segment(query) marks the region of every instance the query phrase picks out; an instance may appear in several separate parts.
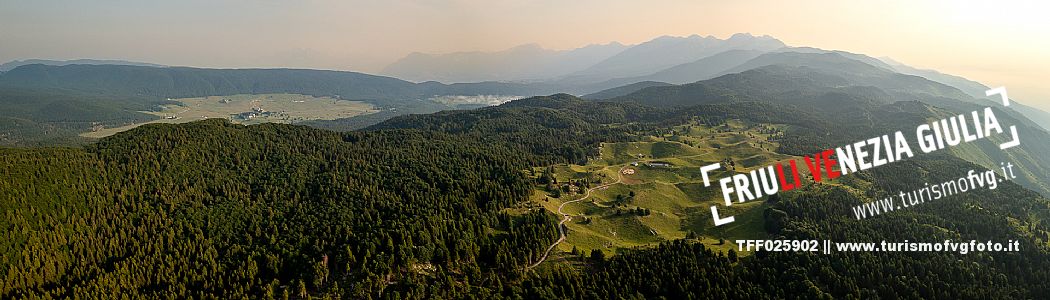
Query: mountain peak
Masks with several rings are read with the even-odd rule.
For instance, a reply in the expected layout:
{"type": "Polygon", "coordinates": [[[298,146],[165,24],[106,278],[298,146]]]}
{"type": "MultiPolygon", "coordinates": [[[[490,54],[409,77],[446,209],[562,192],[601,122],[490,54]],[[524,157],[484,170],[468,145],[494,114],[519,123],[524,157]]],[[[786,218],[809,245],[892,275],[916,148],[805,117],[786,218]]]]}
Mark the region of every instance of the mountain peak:
{"type": "Polygon", "coordinates": [[[674,66],[696,61],[703,58],[730,50],[742,50],[771,51],[785,46],[781,41],[768,36],[756,37],[748,33],[738,33],[724,40],[711,36],[703,37],[696,34],[686,37],[662,36],[629,48],[618,54],[589,68],[573,74],[580,77],[607,79],[614,78],[625,78],[649,75],[674,66]]]}
{"type": "Polygon", "coordinates": [[[735,39],[754,38],[756,37],[750,33],[745,32],[743,33],[738,33],[734,34],[729,38],[730,40],[735,39]]]}
{"type": "Polygon", "coordinates": [[[526,44],[522,44],[511,48],[511,50],[524,49],[534,50],[532,49],[546,50],[542,46],[537,43],[527,43],[526,44]]]}

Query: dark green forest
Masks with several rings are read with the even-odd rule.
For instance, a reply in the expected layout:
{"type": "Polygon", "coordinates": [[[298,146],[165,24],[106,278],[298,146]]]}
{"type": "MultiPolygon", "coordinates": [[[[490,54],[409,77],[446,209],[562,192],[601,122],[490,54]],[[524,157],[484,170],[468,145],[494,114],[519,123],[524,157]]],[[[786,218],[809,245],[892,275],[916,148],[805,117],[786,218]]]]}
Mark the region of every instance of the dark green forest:
{"type": "Polygon", "coordinates": [[[3,291],[5,298],[134,295],[149,297],[275,297],[324,293],[349,297],[399,297],[398,293],[417,296],[480,293],[504,276],[515,278],[537,251],[557,237],[553,217],[539,213],[510,218],[499,209],[524,198],[531,188],[521,170],[531,162],[519,153],[445,134],[412,130],[340,134],[297,126],[264,125],[247,127],[211,120],[179,126],[149,126],[99,142],[83,150],[70,149],[2,150],[4,214],[3,291]]]}
{"type": "MultiPolygon", "coordinates": [[[[4,212],[0,294],[4,298],[114,297],[122,294],[137,298],[301,298],[306,297],[412,299],[453,298],[643,299],[764,298],[1038,298],[1049,291],[1050,256],[1046,247],[1050,201],[1013,183],[873,219],[857,221],[842,212],[863,200],[839,187],[820,184],[785,194],[766,208],[767,231],[779,238],[851,241],[971,239],[1021,240],[1021,253],[950,253],[760,253],[741,259],[734,253],[714,252],[688,240],[669,242],[654,248],[628,250],[612,257],[580,254],[585,264],[577,268],[554,265],[525,270],[557,236],[556,217],[543,211],[511,216],[502,209],[525,200],[534,182],[522,171],[532,166],[586,160],[600,141],[627,140],[685,116],[700,116],[714,122],[747,114],[755,120],[789,123],[816,131],[831,125],[800,118],[801,111],[755,102],[695,106],[688,109],[646,108],[628,103],[586,102],[563,94],[475,110],[399,117],[364,131],[338,133],[301,126],[268,124],[244,127],[216,119],[179,125],[148,125],[81,148],[0,149],[0,204],[4,212]]],[[[887,191],[952,177],[977,166],[948,155],[938,154],[856,174],[887,191]],[[929,171],[916,178],[916,168],[929,171]]],[[[799,131],[788,135],[798,142],[782,144],[783,152],[802,152],[828,138],[799,131]]]]}

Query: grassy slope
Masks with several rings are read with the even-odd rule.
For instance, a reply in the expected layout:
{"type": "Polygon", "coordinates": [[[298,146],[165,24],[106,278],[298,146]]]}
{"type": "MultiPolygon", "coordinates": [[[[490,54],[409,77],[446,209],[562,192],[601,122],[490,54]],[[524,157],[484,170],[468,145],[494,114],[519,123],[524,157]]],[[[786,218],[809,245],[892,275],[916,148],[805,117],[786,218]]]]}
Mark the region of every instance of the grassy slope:
{"type": "MultiPolygon", "coordinates": [[[[574,247],[584,253],[596,248],[613,255],[621,248],[652,246],[662,241],[685,238],[690,231],[701,235],[700,241],[722,251],[736,248],[733,240],[762,238],[766,236],[762,214],[765,205],[761,200],[731,206],[726,211],[737,215],[737,222],[715,229],[711,220],[709,206],[717,205],[724,209],[722,197],[715,180],[737,172],[741,172],[793,157],[772,152],[778,145],[765,139],[770,135],[758,132],[763,128],[785,128],[779,125],[751,124],[732,120],[726,126],[686,125],[678,126],[661,136],[647,136],[640,142],[606,143],[601,146],[601,156],[585,166],[571,165],[554,165],[555,175],[559,182],[584,179],[614,182],[618,168],[638,162],[639,166],[631,166],[637,173],[623,176],[624,183],[594,191],[591,200],[566,205],[563,211],[577,216],[567,224],[569,233],[566,241],[558,246],[559,251],[570,252],[574,247]],[[704,188],[700,167],[728,158],[737,163],[736,171],[719,170],[710,175],[714,185],[704,188]],[[626,211],[637,208],[649,209],[650,215],[638,216],[626,211]],[[669,162],[671,167],[649,166],[647,162],[669,162]],[[625,199],[617,202],[617,195],[622,195],[625,199]],[[722,245],[718,239],[726,239],[722,245]],[[636,196],[628,197],[632,191],[636,196]]],[[[565,194],[560,198],[553,198],[538,184],[531,207],[555,212],[562,202],[582,197],[576,193],[565,194]]],[[[541,167],[534,171],[539,174],[541,167]]]]}

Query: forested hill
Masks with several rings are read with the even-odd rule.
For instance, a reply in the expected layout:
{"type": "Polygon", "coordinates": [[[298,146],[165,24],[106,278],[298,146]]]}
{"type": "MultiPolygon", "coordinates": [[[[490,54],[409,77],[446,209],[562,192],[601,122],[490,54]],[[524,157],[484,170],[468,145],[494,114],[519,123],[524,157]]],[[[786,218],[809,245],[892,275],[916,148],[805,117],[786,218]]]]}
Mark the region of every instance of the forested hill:
{"type": "Polygon", "coordinates": [[[467,138],[434,132],[407,130],[337,133],[297,126],[272,124],[244,127],[217,119],[179,125],[148,125],[103,140],[85,149],[0,149],[0,203],[4,216],[0,222],[5,238],[0,241],[0,298],[131,296],[135,297],[220,298],[300,296],[322,292],[352,298],[385,296],[397,300],[399,291],[425,295],[485,294],[503,278],[513,278],[534,255],[557,237],[554,219],[540,212],[512,218],[499,209],[526,199],[532,188],[521,171],[531,163],[528,154],[467,138]]]}
{"type": "Polygon", "coordinates": [[[0,86],[16,86],[26,88],[60,88],[109,94],[126,95],[140,95],[156,97],[175,98],[239,94],[293,92],[297,90],[305,94],[357,96],[361,99],[397,97],[418,95],[411,90],[414,84],[396,79],[350,72],[280,69],[204,69],[177,67],[155,67],[112,65],[84,65],[50,66],[37,64],[18,67],[0,77],[0,86]]]}
{"type": "Polygon", "coordinates": [[[139,66],[160,67],[164,67],[164,65],[149,63],[120,60],[88,59],[60,60],[36,59],[28,59],[24,60],[16,60],[1,64],[0,65],[0,73],[13,69],[20,66],[35,64],[50,65],[56,66],[77,64],[90,65],[128,65],[139,66]]]}
{"type": "MultiPolygon", "coordinates": [[[[554,216],[541,210],[514,217],[502,209],[526,200],[535,183],[527,176],[529,166],[576,161],[602,138],[631,138],[633,133],[660,130],[677,117],[714,123],[730,118],[793,124],[800,129],[785,136],[782,151],[801,151],[860,130],[883,130],[884,123],[827,131],[833,124],[805,120],[805,111],[771,103],[741,102],[670,109],[650,108],[628,103],[589,102],[565,94],[514,101],[499,107],[399,117],[363,132],[337,133],[300,126],[271,124],[242,126],[215,119],[178,125],[148,125],[107,138],[85,148],[0,149],[0,205],[5,239],[0,241],[0,298],[131,296],[135,298],[271,298],[313,296],[395,299],[482,298],[607,299],[621,297],[650,298],[785,298],[794,295],[867,299],[879,297],[986,298],[1001,295],[1032,299],[1050,291],[1050,256],[1046,247],[1050,201],[1007,181],[994,191],[979,191],[868,220],[856,220],[844,212],[871,196],[846,186],[819,183],[765,204],[761,224],[770,237],[847,241],[977,239],[1020,240],[1022,252],[960,255],[956,253],[759,253],[742,260],[683,239],[651,249],[628,250],[607,260],[598,256],[579,266],[555,265],[524,271],[558,235],[554,216]],[[517,147],[511,145],[552,145],[552,139],[581,148],[517,147]],[[974,288],[974,282],[991,283],[985,288],[974,288]]],[[[945,154],[920,157],[855,175],[875,196],[928,182],[940,182],[979,167],[945,154]]],[[[924,117],[904,113],[930,107],[913,101],[880,106],[892,123],[924,117]]]]}
{"type": "MultiPolygon", "coordinates": [[[[1050,200],[1009,181],[994,191],[982,190],[874,219],[857,220],[848,214],[850,207],[890,194],[932,182],[942,182],[984,168],[947,153],[925,155],[856,175],[856,181],[839,185],[815,185],[766,202],[762,222],[770,237],[794,239],[831,239],[837,241],[927,241],[987,239],[1021,241],[1022,252],[960,255],[956,253],[838,253],[827,255],[811,255],[796,253],[759,253],[743,261],[686,241],[670,242],[654,249],[629,250],[606,261],[594,258],[584,270],[541,269],[513,293],[524,293],[526,298],[560,298],[605,299],[632,295],[639,298],[662,297],[678,299],[721,298],[787,298],[800,295],[816,298],[959,298],[1036,297],[1050,291],[1050,250],[1045,246],[1050,230],[1045,220],[1050,217],[1050,200]],[[976,289],[974,282],[992,283],[976,289]]],[[[951,115],[947,110],[917,101],[898,101],[884,90],[873,87],[817,87],[784,83],[783,87],[812,88],[794,101],[772,101],[767,94],[755,93],[751,101],[720,102],[700,105],[674,107],[635,102],[595,102],[564,95],[523,99],[492,108],[396,118],[376,127],[386,128],[423,128],[461,132],[491,130],[490,135],[501,131],[492,125],[515,111],[542,110],[577,116],[594,124],[632,124],[632,130],[658,130],[668,123],[683,122],[682,116],[718,119],[733,118],[765,122],[792,124],[796,127],[780,141],[778,152],[802,155],[884,133],[909,128],[933,118],[951,115]]],[[[1038,148],[1030,148],[1000,160],[1016,162],[1038,155],[1038,148]]],[[[983,147],[957,155],[995,152],[983,147]]]]}
{"type": "Polygon", "coordinates": [[[868,201],[864,193],[877,194],[918,186],[925,182],[943,182],[978,167],[953,157],[937,155],[889,165],[863,174],[863,182],[874,183],[867,191],[831,184],[815,185],[764,203],[762,224],[770,239],[831,240],[838,242],[919,241],[1018,240],[1022,251],[1013,253],[993,252],[963,254],[948,252],[834,252],[830,254],[790,252],[757,252],[747,258],[716,252],[690,240],[680,240],[663,244],[656,248],[630,250],[609,259],[591,259],[593,267],[578,272],[563,269],[542,270],[525,282],[525,298],[609,299],[618,297],[684,299],[773,299],[796,298],[823,299],[976,299],[1039,298],[1050,291],[1050,250],[1046,247],[1050,201],[1014,184],[1004,185],[993,191],[980,190],[871,219],[857,220],[847,213],[851,207],[868,201]]]}
{"type": "Polygon", "coordinates": [[[399,294],[436,297],[491,294],[504,290],[503,283],[522,279],[524,266],[537,259],[542,250],[557,238],[555,218],[541,211],[513,217],[501,211],[510,205],[527,201],[533,182],[521,171],[533,166],[580,161],[603,140],[629,139],[627,132],[586,123],[576,114],[548,108],[524,108],[496,116],[489,126],[467,126],[463,120],[432,115],[462,129],[390,129],[340,133],[300,126],[273,124],[242,126],[215,119],[177,125],[150,124],[106,138],[83,149],[48,148],[0,150],[0,205],[5,217],[0,223],[6,237],[0,244],[0,298],[133,295],[219,298],[317,295],[323,294],[354,298],[400,298],[399,294]],[[494,130],[518,132],[491,136],[494,130]]]}
{"type": "Polygon", "coordinates": [[[105,95],[72,91],[64,89],[37,89],[14,87],[0,87],[0,145],[9,146],[67,145],[83,143],[85,139],[76,136],[96,125],[111,126],[122,126],[129,123],[137,123],[156,119],[156,116],[140,112],[152,110],[155,105],[167,102],[163,100],[148,101],[139,96],[125,95],[105,95]]]}
{"type": "MultiPolygon", "coordinates": [[[[952,88],[915,76],[893,73],[833,54],[812,54],[808,56],[796,53],[788,56],[790,64],[775,64],[690,84],[648,87],[627,95],[607,100],[659,108],[686,108],[709,104],[729,104],[741,102],[771,103],[789,106],[808,113],[802,119],[827,121],[836,126],[812,132],[818,135],[821,130],[828,136],[822,137],[813,136],[809,144],[825,147],[835,147],[900,130],[912,133],[919,124],[962,114],[987,107],[992,107],[1003,126],[1016,125],[1023,141],[1021,146],[1002,151],[997,146],[1007,140],[1000,136],[952,148],[946,151],[989,168],[995,168],[1001,162],[1010,161],[1023,166],[1024,173],[1018,182],[1045,195],[1050,195],[1050,156],[1041,154],[1050,152],[1050,134],[1019,113],[990,101],[973,99],[952,88]],[[902,103],[921,103],[921,105],[902,105],[902,103]],[[840,67],[847,64],[856,66],[840,67]]],[[[808,154],[804,152],[786,151],[795,154],[808,154]]],[[[820,149],[806,148],[807,152],[820,149]]]]}
{"type": "MultiPolygon", "coordinates": [[[[881,102],[906,101],[920,101],[937,106],[952,108],[962,105],[989,105],[988,100],[975,98],[955,88],[917,76],[901,74],[835,53],[814,53],[778,52],[765,54],[725,72],[719,77],[683,85],[647,87],[611,100],[616,101],[630,101],[657,106],[687,106],[722,101],[733,101],[743,99],[762,101],[798,101],[833,89],[874,87],[867,97],[878,97],[881,102]]],[[[1011,110],[1006,111],[1028,126],[1037,126],[1033,122],[1011,110]]]]}
{"type": "MultiPolygon", "coordinates": [[[[589,101],[567,94],[533,97],[509,102],[502,105],[471,110],[455,110],[428,114],[399,116],[370,127],[365,130],[406,129],[417,129],[438,131],[467,136],[483,141],[535,154],[553,163],[553,158],[567,157],[572,162],[582,164],[597,154],[599,143],[631,140],[638,132],[648,132],[665,127],[695,120],[712,123],[722,122],[727,119],[745,119],[750,121],[797,125],[808,136],[824,136],[830,125],[810,113],[791,106],[765,102],[740,102],[679,107],[658,108],[634,103],[589,101]]],[[[784,146],[798,152],[800,148],[813,149],[808,146],[803,147],[801,139],[783,141],[784,146]]]]}

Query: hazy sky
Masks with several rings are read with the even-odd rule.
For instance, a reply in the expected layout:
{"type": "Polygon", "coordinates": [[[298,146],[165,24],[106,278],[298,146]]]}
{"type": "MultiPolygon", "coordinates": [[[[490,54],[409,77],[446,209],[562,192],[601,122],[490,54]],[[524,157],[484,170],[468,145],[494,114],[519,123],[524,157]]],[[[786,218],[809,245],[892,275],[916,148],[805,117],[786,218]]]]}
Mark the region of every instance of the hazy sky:
{"type": "Polygon", "coordinates": [[[0,0],[0,62],[28,58],[67,59],[82,58],[119,59],[201,67],[303,67],[373,72],[411,52],[449,52],[471,50],[500,50],[532,42],[554,50],[613,41],[634,45],[661,35],[712,35],[723,38],[738,32],[771,35],[793,46],[809,46],[890,57],[907,64],[967,77],[992,86],[1008,86],[1011,96],[1050,111],[1050,89],[1043,85],[1050,69],[1050,6],[1039,1],[846,1],[824,0],[794,1],[699,1],[695,0],[667,1],[574,0],[570,1],[468,0],[453,1],[421,0],[332,1],[318,0],[196,0],[162,1],[102,0],[98,1],[0,0]]]}

